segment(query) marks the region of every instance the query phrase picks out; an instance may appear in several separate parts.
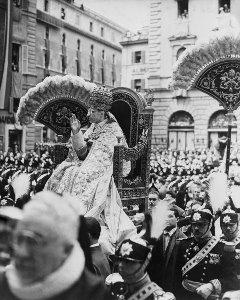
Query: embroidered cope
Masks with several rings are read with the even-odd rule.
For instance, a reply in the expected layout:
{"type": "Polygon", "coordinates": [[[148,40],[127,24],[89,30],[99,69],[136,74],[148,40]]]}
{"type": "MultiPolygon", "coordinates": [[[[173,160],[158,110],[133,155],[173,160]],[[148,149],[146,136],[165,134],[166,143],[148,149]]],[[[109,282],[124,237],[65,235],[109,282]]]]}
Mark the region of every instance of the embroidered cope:
{"type": "MultiPolygon", "coordinates": [[[[112,176],[113,172],[113,164],[114,146],[118,144],[117,137],[121,136],[123,141],[123,145],[127,146],[123,133],[117,122],[110,122],[106,121],[94,129],[94,124],[91,125],[84,135],[84,138],[87,143],[89,152],[85,160],[80,160],[75,150],[71,145],[67,159],[60,164],[55,170],[45,186],[45,189],[60,193],[69,193],[79,199],[79,214],[96,217],[102,226],[102,230],[99,243],[108,241],[109,244],[102,245],[109,252],[114,252],[114,243],[119,242],[128,237],[136,234],[135,227],[123,210],[120,198],[112,176]]],[[[123,172],[125,177],[130,172],[131,166],[130,162],[124,161],[123,172]]]]}

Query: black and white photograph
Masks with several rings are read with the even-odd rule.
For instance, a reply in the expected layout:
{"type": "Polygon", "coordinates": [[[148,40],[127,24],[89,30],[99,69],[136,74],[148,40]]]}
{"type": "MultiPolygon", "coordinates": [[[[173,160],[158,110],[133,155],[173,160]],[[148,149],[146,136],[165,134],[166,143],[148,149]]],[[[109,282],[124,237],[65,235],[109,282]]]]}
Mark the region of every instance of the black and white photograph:
{"type": "Polygon", "coordinates": [[[0,300],[240,300],[240,0],[0,0],[0,300]]]}

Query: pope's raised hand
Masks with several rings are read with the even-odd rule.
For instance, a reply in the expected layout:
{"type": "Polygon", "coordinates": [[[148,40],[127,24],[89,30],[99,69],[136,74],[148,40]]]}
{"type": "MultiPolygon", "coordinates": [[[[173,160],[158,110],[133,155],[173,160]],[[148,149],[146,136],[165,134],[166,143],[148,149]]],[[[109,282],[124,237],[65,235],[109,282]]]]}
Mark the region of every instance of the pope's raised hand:
{"type": "Polygon", "coordinates": [[[77,134],[79,131],[81,127],[81,124],[79,120],[77,119],[75,114],[72,114],[70,118],[70,123],[71,129],[73,134],[77,134]]]}

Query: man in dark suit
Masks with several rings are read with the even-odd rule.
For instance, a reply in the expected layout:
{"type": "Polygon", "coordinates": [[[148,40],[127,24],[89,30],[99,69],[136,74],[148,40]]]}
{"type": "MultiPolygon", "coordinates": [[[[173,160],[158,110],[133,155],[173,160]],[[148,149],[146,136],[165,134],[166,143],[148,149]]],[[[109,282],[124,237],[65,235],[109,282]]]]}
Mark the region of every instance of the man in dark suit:
{"type": "Polygon", "coordinates": [[[178,229],[177,222],[178,212],[175,210],[171,210],[168,216],[166,227],[163,234],[160,237],[153,248],[152,253],[152,257],[149,264],[147,271],[149,275],[151,280],[158,284],[160,286],[166,291],[173,291],[173,285],[175,269],[175,264],[177,249],[176,240],[187,237],[178,229]]]}
{"type": "Polygon", "coordinates": [[[89,235],[90,243],[90,250],[91,252],[93,265],[95,272],[96,275],[101,276],[104,281],[105,281],[106,277],[111,273],[109,263],[104,253],[103,252],[101,247],[98,241],[101,231],[101,227],[99,223],[95,218],[91,217],[86,217],[85,219],[89,235]]]}

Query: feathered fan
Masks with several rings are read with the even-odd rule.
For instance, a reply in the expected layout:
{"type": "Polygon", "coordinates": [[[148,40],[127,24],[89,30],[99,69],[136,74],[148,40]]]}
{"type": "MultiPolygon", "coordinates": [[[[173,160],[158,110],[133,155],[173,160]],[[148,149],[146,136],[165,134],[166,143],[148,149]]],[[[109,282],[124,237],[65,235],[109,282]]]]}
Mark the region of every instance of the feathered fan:
{"type": "Polygon", "coordinates": [[[173,78],[171,86],[174,89],[182,88],[180,89],[188,89],[194,87],[197,78],[204,69],[216,63],[226,59],[239,59],[240,57],[239,51],[240,47],[240,39],[232,36],[224,36],[226,37],[217,38],[211,41],[207,44],[202,44],[191,47],[183,52],[178,61],[173,73],[173,78]]]}
{"type": "Polygon", "coordinates": [[[15,196],[15,201],[16,201],[23,196],[28,194],[30,190],[30,177],[28,174],[24,173],[21,174],[16,176],[15,176],[11,183],[12,186],[14,190],[15,196]]]}
{"type": "Polygon", "coordinates": [[[35,119],[39,112],[41,110],[46,106],[48,102],[57,100],[81,102],[84,106],[88,107],[87,103],[89,99],[89,92],[96,86],[94,83],[86,82],[83,78],[76,76],[69,75],[63,76],[56,75],[58,76],[50,76],[45,78],[43,82],[39,83],[34,87],[28,90],[28,92],[21,98],[19,107],[17,113],[17,118],[20,123],[26,125],[31,123],[35,119]]]}
{"type": "Polygon", "coordinates": [[[139,234],[138,236],[146,240],[151,244],[152,243],[160,237],[164,230],[165,229],[169,213],[171,209],[171,207],[167,201],[161,200],[152,210],[152,214],[146,213],[145,216],[144,221],[145,225],[143,229],[139,234]]]}
{"type": "Polygon", "coordinates": [[[210,180],[209,189],[209,193],[210,203],[213,209],[213,210],[215,214],[218,210],[222,210],[222,208],[226,205],[229,200],[228,195],[229,197],[229,192],[226,173],[213,173],[209,179],[210,180]]]}

